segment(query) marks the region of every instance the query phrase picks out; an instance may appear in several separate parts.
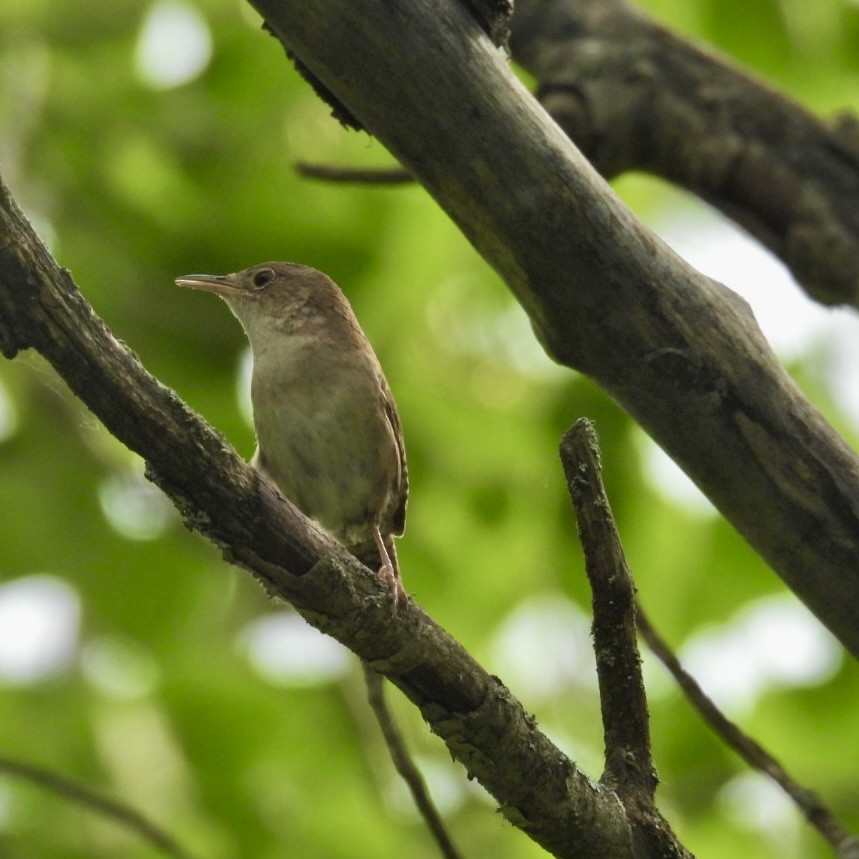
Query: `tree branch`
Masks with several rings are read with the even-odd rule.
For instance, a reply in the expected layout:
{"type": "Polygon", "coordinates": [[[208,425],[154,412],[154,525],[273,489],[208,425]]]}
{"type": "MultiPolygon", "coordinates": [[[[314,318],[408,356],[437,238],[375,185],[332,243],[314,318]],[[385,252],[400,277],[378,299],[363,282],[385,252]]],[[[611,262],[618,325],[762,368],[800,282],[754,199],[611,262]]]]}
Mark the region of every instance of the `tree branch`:
{"type": "Polygon", "coordinates": [[[112,433],[146,460],[148,471],[181,511],[188,526],[209,536],[231,561],[251,571],[272,594],[289,600],[312,624],[337,639],[402,690],[454,756],[496,798],[505,817],[555,856],[594,859],[640,859],[633,851],[635,821],[628,819],[616,795],[590,780],[539,731],[534,720],[496,677],[491,676],[447,633],[411,602],[394,613],[384,583],[281,496],[217,434],[144,369],[128,348],[112,336],[75,287],[68,272],[59,268],[27,223],[5,186],[0,183],[0,343],[7,358],[28,346],[40,352],[112,433]]]}
{"type": "Polygon", "coordinates": [[[191,859],[191,855],[171,836],[130,807],[120,802],[100,794],[81,784],[72,781],[50,770],[10,758],[0,757],[0,773],[33,783],[58,795],[111,819],[120,826],[127,828],[162,852],[177,859],[191,859]]]}
{"type": "Polygon", "coordinates": [[[568,488],[575,510],[593,602],[593,633],[605,740],[606,770],[601,781],[616,788],[621,795],[632,793],[637,802],[644,806],[652,805],[657,779],[651,755],[649,717],[637,643],[635,619],[635,590],[602,480],[598,440],[592,423],[584,418],[577,421],[565,434],[560,443],[560,453],[568,488]]]}
{"type": "Polygon", "coordinates": [[[665,30],[623,0],[517,0],[511,45],[514,58],[538,78],[540,101],[603,175],[609,178],[633,169],[653,173],[697,194],[743,226],[782,259],[810,296],[825,304],[859,305],[859,212],[853,202],[859,194],[859,137],[854,120],[826,125],[808,111],[723,60],[665,30]]]}
{"type": "Polygon", "coordinates": [[[386,701],[383,677],[364,663],[362,664],[369,703],[381,731],[390,756],[395,768],[407,786],[417,809],[426,824],[444,859],[461,859],[461,855],[450,837],[443,820],[434,804],[421,774],[411,757],[386,701]]]}
{"type": "Polygon", "coordinates": [[[771,778],[797,806],[806,818],[834,848],[839,859],[859,859],[859,839],[844,828],[832,812],[813,791],[798,784],[773,755],[728,718],[706,694],[695,679],[683,667],[676,655],[654,628],[639,603],[636,611],[638,627],[644,640],[673,677],[691,704],[715,733],[751,767],[771,778]]]}
{"type": "Polygon", "coordinates": [[[695,481],[721,511],[855,656],[859,653],[859,459],[806,400],[777,361],[742,299],[694,271],[633,217],[508,69],[504,58],[456,0],[320,0],[314,4],[252,0],[278,36],[436,198],[484,257],[502,275],[530,316],[535,332],[552,357],[589,375],[626,408],[695,481]]]}
{"type": "Polygon", "coordinates": [[[370,168],[342,167],[334,165],[312,163],[304,161],[297,161],[294,166],[297,173],[305,178],[347,184],[384,185],[388,186],[395,185],[414,184],[414,179],[408,172],[399,167],[377,168],[370,168]]]}
{"type": "Polygon", "coordinates": [[[567,431],[560,443],[560,453],[568,488],[575,510],[588,578],[592,591],[594,643],[604,735],[606,767],[600,782],[616,789],[631,819],[640,822],[637,830],[643,855],[691,859],[655,806],[654,796],[658,780],[651,755],[649,717],[637,643],[635,620],[635,590],[602,480],[598,440],[591,421],[582,418],[567,431]]]}

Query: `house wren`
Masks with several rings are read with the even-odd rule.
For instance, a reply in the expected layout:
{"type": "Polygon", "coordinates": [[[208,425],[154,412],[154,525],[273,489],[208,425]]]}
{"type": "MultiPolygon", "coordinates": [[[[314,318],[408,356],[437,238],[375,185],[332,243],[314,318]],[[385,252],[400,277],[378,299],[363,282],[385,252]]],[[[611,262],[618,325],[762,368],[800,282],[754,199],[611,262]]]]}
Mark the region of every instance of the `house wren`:
{"type": "Polygon", "coordinates": [[[364,563],[379,572],[388,585],[396,604],[405,600],[393,540],[404,532],[408,484],[403,434],[395,402],[376,356],[341,289],[321,271],[295,263],[269,262],[229,275],[186,275],[175,280],[177,285],[214,293],[223,298],[244,329],[250,343],[253,360],[251,396],[258,448],[251,462],[307,515],[316,520],[364,563]]]}

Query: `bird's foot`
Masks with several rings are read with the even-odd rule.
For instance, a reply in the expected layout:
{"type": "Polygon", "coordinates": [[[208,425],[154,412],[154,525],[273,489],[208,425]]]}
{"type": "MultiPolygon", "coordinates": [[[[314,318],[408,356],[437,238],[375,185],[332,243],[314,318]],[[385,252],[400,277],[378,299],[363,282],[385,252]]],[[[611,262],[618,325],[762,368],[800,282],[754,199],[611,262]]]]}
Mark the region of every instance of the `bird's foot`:
{"type": "Polygon", "coordinates": [[[374,527],[373,536],[382,564],[378,571],[380,575],[387,584],[394,603],[395,613],[401,604],[405,605],[409,599],[401,583],[398,569],[387,550],[378,527],[374,527]]]}
{"type": "Polygon", "coordinates": [[[398,576],[397,575],[390,561],[383,564],[378,572],[387,585],[394,603],[394,610],[396,611],[400,605],[405,605],[408,599],[407,595],[398,576]]]}

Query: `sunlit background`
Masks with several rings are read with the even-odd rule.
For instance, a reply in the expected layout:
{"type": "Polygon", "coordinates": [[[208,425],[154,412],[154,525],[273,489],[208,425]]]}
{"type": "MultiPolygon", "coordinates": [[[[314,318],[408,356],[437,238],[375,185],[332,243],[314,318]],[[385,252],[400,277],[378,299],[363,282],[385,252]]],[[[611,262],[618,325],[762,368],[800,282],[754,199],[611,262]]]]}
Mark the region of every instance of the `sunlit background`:
{"type": "MultiPolygon", "coordinates": [[[[643,604],[706,690],[857,831],[859,819],[859,675],[854,664],[663,453],[587,379],[549,363],[505,288],[420,188],[345,188],[301,180],[291,167],[299,159],[352,166],[389,164],[391,159],[368,135],[343,132],[292,69],[249,6],[226,0],[75,4],[19,1],[0,7],[0,170],[42,237],[113,330],[149,367],[249,456],[254,448],[247,393],[249,359],[241,330],[220,301],[172,288],[173,277],[191,271],[229,272],[266,259],[295,259],[324,269],[342,285],[379,353],[403,414],[412,480],[408,530],[399,550],[408,591],[519,696],[550,736],[594,778],[601,772],[601,725],[589,631],[589,595],[556,448],[561,433],[580,415],[596,420],[608,488],[643,604]]],[[[0,366],[0,753],[38,764],[124,800],[156,821],[200,857],[424,857],[436,853],[385,753],[366,705],[356,659],[221,560],[213,547],[185,531],[173,507],[144,479],[142,463],[106,433],[37,356],[24,355],[0,366]]],[[[687,260],[747,298],[769,340],[808,395],[855,447],[859,429],[859,322],[855,314],[812,305],[768,252],[705,206],[653,180],[632,175],[615,184],[624,199],[687,260]]],[[[707,857],[823,857],[831,854],[776,787],[749,771],[701,724],[660,666],[645,656],[662,808],[691,851],[707,857]]],[[[641,5],[689,36],[709,41],[818,112],[858,106],[859,10],[847,1],[652,0],[641,5]]],[[[126,830],[30,785],[0,775],[0,855],[14,857],[143,857],[155,854],[126,830]]],[[[438,803],[466,856],[533,857],[543,853],[507,824],[407,705],[392,695],[393,705],[438,803]]]]}

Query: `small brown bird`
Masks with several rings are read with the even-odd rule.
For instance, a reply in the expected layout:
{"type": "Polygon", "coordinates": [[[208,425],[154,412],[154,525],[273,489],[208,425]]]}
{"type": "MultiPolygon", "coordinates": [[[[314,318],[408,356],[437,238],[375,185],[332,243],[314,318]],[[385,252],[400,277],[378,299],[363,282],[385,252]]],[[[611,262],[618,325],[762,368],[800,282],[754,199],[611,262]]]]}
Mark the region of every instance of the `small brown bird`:
{"type": "Polygon", "coordinates": [[[312,268],[294,263],[268,262],[228,275],[186,275],[175,280],[177,285],[214,293],[223,298],[246,332],[253,356],[251,395],[258,447],[251,463],[272,480],[288,498],[385,579],[396,603],[405,600],[393,539],[403,534],[408,490],[407,468],[402,429],[395,402],[378,360],[342,291],[328,276],[312,268]]]}

